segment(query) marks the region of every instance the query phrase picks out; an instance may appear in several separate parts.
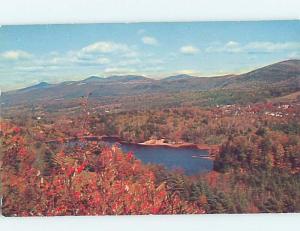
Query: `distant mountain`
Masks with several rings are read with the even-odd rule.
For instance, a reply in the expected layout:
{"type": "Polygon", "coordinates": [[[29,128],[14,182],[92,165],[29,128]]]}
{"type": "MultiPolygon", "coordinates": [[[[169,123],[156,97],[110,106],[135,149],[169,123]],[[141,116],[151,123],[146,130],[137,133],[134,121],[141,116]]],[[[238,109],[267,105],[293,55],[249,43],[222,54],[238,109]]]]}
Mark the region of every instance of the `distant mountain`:
{"type": "Polygon", "coordinates": [[[92,97],[133,95],[149,93],[153,94],[158,93],[186,91],[204,91],[216,89],[233,89],[246,90],[272,86],[276,88],[283,87],[294,89],[300,87],[300,60],[288,60],[257,69],[244,74],[236,75],[231,75],[212,77],[198,77],[187,75],[181,75],[171,76],[160,80],[156,80],[141,76],[134,75],[112,76],[104,78],[96,76],[91,76],[85,80],[64,82],[59,84],[50,84],[43,82],[39,84],[19,90],[3,93],[1,99],[2,103],[10,105],[32,102],[40,100],[54,100],[58,98],[72,99],[87,95],[91,93],[92,97]]]}
{"type": "Polygon", "coordinates": [[[117,75],[113,76],[105,77],[91,76],[81,81],[83,83],[89,83],[94,82],[92,83],[99,82],[111,83],[114,82],[128,82],[145,81],[152,81],[152,79],[144,77],[145,76],[129,75],[117,75]]]}
{"type": "Polygon", "coordinates": [[[25,88],[20,90],[28,90],[37,89],[49,87],[51,84],[50,84],[46,82],[39,82],[41,83],[25,88]]]}
{"type": "Polygon", "coordinates": [[[249,87],[262,86],[263,84],[267,84],[285,86],[300,86],[300,60],[287,60],[260,68],[238,76],[238,78],[234,78],[226,84],[226,87],[234,88],[249,87]]]}
{"type": "Polygon", "coordinates": [[[95,82],[104,80],[104,78],[96,76],[91,76],[81,81],[82,82],[88,83],[91,82],[95,82]]]}
{"type": "Polygon", "coordinates": [[[107,82],[109,81],[120,82],[124,82],[141,81],[154,81],[151,79],[143,76],[131,75],[118,75],[114,76],[110,76],[106,78],[107,82]]]}
{"type": "Polygon", "coordinates": [[[52,85],[46,82],[39,82],[41,83],[28,87],[18,90],[18,91],[25,92],[26,92],[38,89],[43,89],[47,88],[51,86],[52,85]]]}
{"type": "Polygon", "coordinates": [[[196,78],[198,77],[188,75],[186,74],[179,74],[181,75],[170,76],[162,79],[162,81],[171,81],[180,80],[184,80],[192,78],[196,78]]]}

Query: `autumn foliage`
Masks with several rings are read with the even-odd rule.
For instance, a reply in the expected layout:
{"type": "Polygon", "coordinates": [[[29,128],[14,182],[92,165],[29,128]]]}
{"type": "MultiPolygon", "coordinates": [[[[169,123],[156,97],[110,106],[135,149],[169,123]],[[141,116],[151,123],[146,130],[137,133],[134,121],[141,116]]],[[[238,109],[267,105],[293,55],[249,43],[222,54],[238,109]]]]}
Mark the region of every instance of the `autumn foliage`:
{"type": "Polygon", "coordinates": [[[284,104],[260,103],[245,105],[224,105],[210,108],[186,107],[124,111],[117,111],[113,113],[99,113],[99,110],[91,110],[83,97],[81,113],[70,113],[62,104],[63,112],[51,111],[51,107],[46,110],[39,108],[36,113],[43,114],[43,119],[37,119],[28,112],[19,111],[2,121],[0,134],[2,150],[0,154],[1,182],[1,195],[3,199],[2,213],[7,216],[46,216],[79,215],[160,214],[206,213],[246,213],[269,212],[300,212],[300,125],[299,120],[300,110],[299,103],[284,104]],[[214,145],[220,148],[214,153],[210,153],[214,163],[213,171],[189,177],[181,171],[171,171],[161,166],[144,164],[137,160],[132,152],[124,153],[116,146],[109,147],[100,141],[86,140],[92,136],[98,137],[105,136],[116,137],[120,140],[134,143],[143,142],[149,139],[164,139],[171,144],[187,142],[197,145],[214,145]]]}
{"type": "Polygon", "coordinates": [[[63,150],[52,157],[52,166],[47,175],[42,174],[42,169],[37,168],[37,155],[29,149],[30,143],[24,137],[27,131],[18,127],[5,125],[6,129],[2,129],[4,149],[1,179],[3,196],[3,214],[7,216],[49,216],[72,215],[110,215],[133,214],[170,214],[193,213],[205,213],[202,208],[193,203],[182,200],[177,192],[169,192],[164,181],[157,185],[154,173],[135,158],[133,153],[123,153],[116,145],[111,148],[90,147],[94,144],[88,144],[87,149],[83,148],[77,149],[72,156],[67,155],[63,150]]]}

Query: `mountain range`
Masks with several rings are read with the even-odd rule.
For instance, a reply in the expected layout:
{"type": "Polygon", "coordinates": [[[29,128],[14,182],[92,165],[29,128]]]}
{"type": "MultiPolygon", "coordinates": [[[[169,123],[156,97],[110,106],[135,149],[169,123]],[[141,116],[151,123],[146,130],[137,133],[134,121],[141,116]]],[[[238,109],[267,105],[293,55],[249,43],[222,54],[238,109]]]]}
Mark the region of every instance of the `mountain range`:
{"type": "Polygon", "coordinates": [[[179,75],[171,76],[158,80],[136,75],[111,76],[106,78],[95,76],[91,76],[83,80],[77,81],[71,81],[54,84],[43,82],[36,85],[21,89],[2,93],[1,98],[2,104],[7,105],[21,104],[43,100],[68,99],[78,98],[82,96],[91,95],[91,97],[116,96],[129,95],[148,94],[164,92],[203,91],[218,89],[234,89],[245,90],[268,87],[281,87],[297,89],[299,90],[300,86],[300,60],[286,60],[257,69],[244,74],[219,76],[213,77],[200,77],[183,74],[179,75]]]}

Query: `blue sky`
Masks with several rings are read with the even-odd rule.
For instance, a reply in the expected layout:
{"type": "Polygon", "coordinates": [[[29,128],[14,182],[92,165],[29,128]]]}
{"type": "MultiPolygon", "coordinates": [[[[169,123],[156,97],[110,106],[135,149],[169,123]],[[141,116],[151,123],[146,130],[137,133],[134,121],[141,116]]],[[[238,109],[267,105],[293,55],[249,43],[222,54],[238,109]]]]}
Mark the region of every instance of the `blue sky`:
{"type": "Polygon", "coordinates": [[[170,75],[185,73],[200,76],[211,76],[245,72],[269,64],[288,59],[300,59],[300,21],[254,21],[252,22],[205,22],[183,23],[144,23],[122,24],[76,24],[64,25],[0,26],[0,86],[2,91],[10,90],[32,85],[44,81],[55,83],[70,80],[77,80],[86,78],[91,75],[104,76],[127,74],[139,74],[154,78],[160,78],[170,75]]]}

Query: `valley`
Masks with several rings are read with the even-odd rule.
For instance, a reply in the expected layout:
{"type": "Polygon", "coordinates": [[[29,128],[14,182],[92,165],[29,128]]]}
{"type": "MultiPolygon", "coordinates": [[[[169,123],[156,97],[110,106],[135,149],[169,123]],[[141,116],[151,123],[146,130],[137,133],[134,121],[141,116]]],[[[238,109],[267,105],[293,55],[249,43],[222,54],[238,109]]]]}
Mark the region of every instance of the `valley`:
{"type": "Polygon", "coordinates": [[[200,77],[185,75],[170,76],[159,80],[134,75],[103,77],[92,76],[80,81],[72,81],[53,84],[44,82],[22,89],[1,93],[1,132],[2,154],[1,171],[9,174],[2,179],[5,198],[3,212],[6,216],[23,215],[48,215],[149,214],[216,213],[300,212],[300,189],[299,185],[300,161],[300,60],[287,60],[254,70],[244,74],[213,77],[200,77]],[[43,201],[43,203],[28,204],[28,198],[43,201]],[[25,186],[19,183],[27,182],[25,186]]]}

